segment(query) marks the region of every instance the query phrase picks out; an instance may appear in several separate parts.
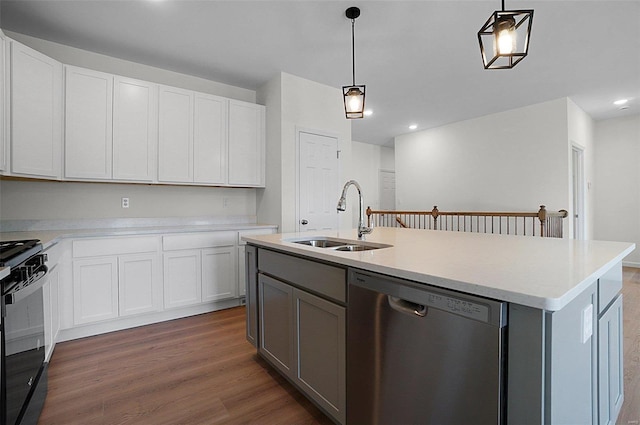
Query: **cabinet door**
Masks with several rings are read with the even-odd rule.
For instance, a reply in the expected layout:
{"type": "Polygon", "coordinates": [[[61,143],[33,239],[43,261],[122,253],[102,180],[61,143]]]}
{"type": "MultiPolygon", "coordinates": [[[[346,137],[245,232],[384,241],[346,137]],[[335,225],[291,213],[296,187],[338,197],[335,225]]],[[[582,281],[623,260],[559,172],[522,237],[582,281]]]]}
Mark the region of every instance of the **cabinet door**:
{"type": "Polygon", "coordinates": [[[160,90],[159,111],[159,159],[158,180],[166,182],[193,182],[193,92],[169,87],[161,86],[160,90]]]}
{"type": "Polygon", "coordinates": [[[104,73],[65,65],[65,177],[70,178],[97,179],[112,179],[112,141],[113,81],[113,75],[104,73]]]}
{"type": "Polygon", "coordinates": [[[293,287],[259,273],[258,282],[260,304],[259,308],[260,318],[260,325],[259,352],[285,375],[294,378],[295,358],[293,348],[293,287]]]}
{"type": "Polygon", "coordinates": [[[599,424],[615,424],[624,399],[623,390],[624,373],[623,368],[623,325],[622,294],[620,294],[601,317],[598,323],[598,375],[599,395],[598,399],[599,409],[599,424]]]}
{"type": "Polygon", "coordinates": [[[6,66],[7,62],[5,57],[6,51],[6,39],[0,35],[0,172],[7,170],[6,153],[6,144],[8,139],[7,134],[7,118],[6,114],[9,106],[8,104],[9,98],[6,88],[7,88],[6,83],[7,71],[6,66]]]}
{"type": "Polygon", "coordinates": [[[44,317],[45,345],[46,349],[45,354],[46,361],[49,361],[55,346],[56,339],[59,329],[59,311],[58,300],[59,274],[58,267],[54,266],[49,272],[46,278],[46,282],[43,286],[43,297],[44,317]]]}
{"type": "Polygon", "coordinates": [[[73,289],[74,311],[74,324],[79,325],[118,317],[118,284],[117,257],[106,257],[73,261],[73,289]]]}
{"type": "Polygon", "coordinates": [[[119,305],[119,312],[120,316],[124,316],[156,311],[162,310],[162,285],[160,280],[159,265],[159,258],[157,254],[140,254],[123,256],[118,258],[119,305]]]}
{"type": "Polygon", "coordinates": [[[201,259],[200,250],[186,250],[182,251],[165,252],[163,259],[164,300],[165,308],[172,308],[196,304],[201,302],[201,259]]]}
{"type": "Polygon", "coordinates": [[[246,292],[246,338],[254,347],[258,348],[258,298],[257,269],[257,248],[253,246],[241,247],[245,251],[245,255],[239,258],[243,259],[244,267],[246,279],[246,292]]]}
{"type": "Polygon", "coordinates": [[[243,297],[241,296],[246,296],[247,292],[246,291],[247,286],[246,282],[246,278],[247,274],[245,260],[245,245],[237,247],[238,259],[238,296],[243,297]]]}
{"type": "Polygon", "coordinates": [[[329,413],[341,423],[345,423],[346,417],[346,342],[345,338],[346,315],[345,308],[303,291],[293,289],[295,326],[294,335],[295,357],[297,361],[294,380],[304,391],[329,413]]]}
{"type": "Polygon", "coordinates": [[[113,138],[113,178],[117,180],[140,181],[153,181],[155,178],[156,148],[158,140],[158,86],[149,82],[134,80],[117,76],[114,80],[113,138]]]}
{"type": "Polygon", "coordinates": [[[62,64],[16,41],[11,41],[11,109],[10,113],[11,125],[11,170],[13,174],[40,177],[59,178],[61,166],[62,120],[62,64]]]}
{"type": "Polygon", "coordinates": [[[236,246],[231,247],[211,248],[202,250],[202,301],[213,301],[237,297],[237,278],[236,271],[237,267],[236,246]]]}
{"type": "Polygon", "coordinates": [[[229,100],[229,184],[241,186],[264,186],[264,146],[265,142],[264,123],[265,110],[264,106],[237,101],[229,100]]]}
{"type": "Polygon", "coordinates": [[[194,138],[194,181],[199,183],[220,184],[226,184],[227,175],[227,100],[220,97],[195,93],[194,138]]]}

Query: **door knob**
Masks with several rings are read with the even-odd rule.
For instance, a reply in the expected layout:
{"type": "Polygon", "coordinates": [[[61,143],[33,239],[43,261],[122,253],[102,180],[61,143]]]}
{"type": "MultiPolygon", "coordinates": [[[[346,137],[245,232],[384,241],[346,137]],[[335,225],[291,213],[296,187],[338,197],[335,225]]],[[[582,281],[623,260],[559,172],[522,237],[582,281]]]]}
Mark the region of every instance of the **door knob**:
{"type": "Polygon", "coordinates": [[[309,222],[305,219],[302,219],[300,223],[303,225],[307,225],[308,223],[309,222]]]}

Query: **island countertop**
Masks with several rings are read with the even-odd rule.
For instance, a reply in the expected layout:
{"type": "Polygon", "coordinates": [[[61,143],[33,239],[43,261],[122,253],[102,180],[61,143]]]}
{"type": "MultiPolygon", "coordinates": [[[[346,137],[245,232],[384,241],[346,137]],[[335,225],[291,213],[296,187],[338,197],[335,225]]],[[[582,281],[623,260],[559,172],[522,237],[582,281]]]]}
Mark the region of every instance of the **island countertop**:
{"type": "Polygon", "coordinates": [[[375,229],[372,234],[366,236],[366,241],[392,245],[392,247],[358,252],[343,252],[298,244],[291,241],[318,236],[357,240],[356,230],[320,231],[242,237],[249,243],[315,259],[366,270],[489,298],[515,303],[549,311],[559,311],[590,285],[635,249],[634,243],[533,237],[380,227],[375,229]]]}

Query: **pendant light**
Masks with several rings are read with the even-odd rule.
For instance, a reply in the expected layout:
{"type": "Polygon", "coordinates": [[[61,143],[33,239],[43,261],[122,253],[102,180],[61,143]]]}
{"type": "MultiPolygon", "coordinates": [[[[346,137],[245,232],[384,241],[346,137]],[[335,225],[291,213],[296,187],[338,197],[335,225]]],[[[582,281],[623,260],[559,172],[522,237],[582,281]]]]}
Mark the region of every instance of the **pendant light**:
{"type": "Polygon", "coordinates": [[[496,11],[492,14],[478,33],[478,37],[484,66],[485,69],[508,69],[512,68],[527,56],[533,16],[533,10],[516,10],[506,11],[502,0],[502,11],[496,11]]]}
{"type": "Polygon", "coordinates": [[[355,44],[354,27],[355,19],[360,16],[360,9],[356,7],[351,7],[345,10],[346,18],[351,19],[352,45],[352,85],[342,87],[344,100],[345,114],[347,119],[356,119],[364,117],[365,95],[365,85],[356,85],[355,80],[355,44]]]}

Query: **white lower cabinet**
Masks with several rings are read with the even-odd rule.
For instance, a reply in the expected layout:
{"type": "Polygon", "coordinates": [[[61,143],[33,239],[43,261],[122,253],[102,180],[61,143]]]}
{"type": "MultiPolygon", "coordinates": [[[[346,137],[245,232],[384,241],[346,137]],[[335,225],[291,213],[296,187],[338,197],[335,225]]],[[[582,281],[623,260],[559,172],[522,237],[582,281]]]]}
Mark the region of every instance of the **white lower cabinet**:
{"type": "Polygon", "coordinates": [[[59,269],[54,266],[49,272],[46,278],[47,280],[43,286],[43,294],[45,322],[45,346],[46,348],[45,357],[48,362],[52,354],[60,327],[59,308],[59,269]]]}
{"type": "Polygon", "coordinates": [[[86,239],[72,241],[73,260],[72,264],[73,284],[73,325],[80,325],[162,310],[162,279],[160,271],[159,238],[154,236],[133,237],[86,239]]]}
{"type": "Polygon", "coordinates": [[[160,280],[160,274],[159,259],[157,254],[140,254],[123,256],[118,258],[118,282],[119,304],[119,315],[124,316],[157,311],[162,309],[162,286],[159,284],[160,280]]]}
{"type": "Polygon", "coordinates": [[[236,246],[231,247],[213,248],[202,250],[202,302],[213,301],[237,297],[238,288],[237,288],[236,265],[237,261],[236,252],[236,246]]]}
{"type": "Polygon", "coordinates": [[[170,308],[186,306],[238,297],[237,278],[237,248],[235,244],[237,232],[222,231],[220,232],[205,232],[201,233],[168,235],[163,237],[164,265],[165,307],[170,308]]]}
{"type": "Polygon", "coordinates": [[[74,260],[73,265],[74,318],[74,324],[79,325],[118,317],[118,288],[117,257],[106,257],[74,260]]]}
{"type": "Polygon", "coordinates": [[[200,303],[202,294],[201,283],[201,255],[200,250],[185,250],[174,252],[165,252],[163,257],[164,271],[164,283],[165,299],[164,303],[166,308],[180,307],[200,303]]]}

